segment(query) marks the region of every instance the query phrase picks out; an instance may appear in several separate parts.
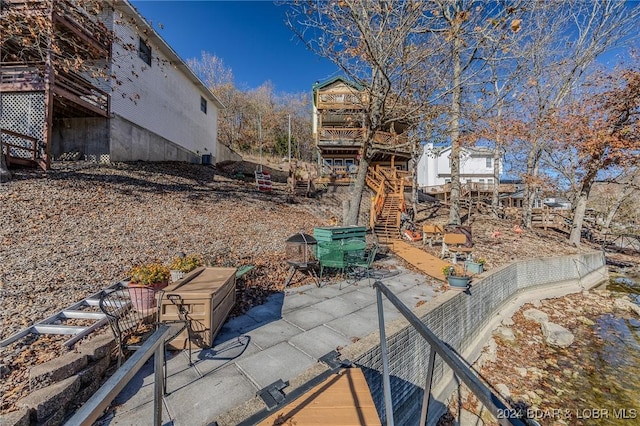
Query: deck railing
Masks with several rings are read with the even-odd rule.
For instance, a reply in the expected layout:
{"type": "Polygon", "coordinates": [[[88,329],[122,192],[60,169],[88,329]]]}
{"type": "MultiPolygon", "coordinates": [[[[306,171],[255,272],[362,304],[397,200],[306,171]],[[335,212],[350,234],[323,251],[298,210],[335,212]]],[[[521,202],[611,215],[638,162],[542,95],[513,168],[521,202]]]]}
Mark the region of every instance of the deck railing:
{"type": "MultiPolygon", "coordinates": [[[[102,112],[106,114],[109,109],[109,95],[104,91],[98,88],[91,82],[79,74],[71,72],[59,72],[58,70],[54,78],[54,89],[60,89],[64,91],[61,96],[70,95],[77,101],[82,101],[102,112]]],[[[36,91],[45,90],[44,63],[26,63],[4,62],[0,64],[2,68],[0,75],[0,82],[5,92],[31,90],[36,91]]]]}
{"type": "Polygon", "coordinates": [[[38,162],[42,157],[41,141],[34,137],[26,135],[6,129],[0,127],[0,155],[6,155],[7,166],[13,163],[24,165],[29,164],[24,162],[38,162]]]}
{"type": "MultiPolygon", "coordinates": [[[[162,405],[164,382],[163,366],[165,353],[164,343],[171,330],[168,325],[160,325],[156,331],[133,354],[98,390],[65,424],[70,425],[90,425],[95,423],[112,401],[143,366],[150,357],[154,354],[154,384],[153,425],[162,426],[162,405]]],[[[151,415],[147,420],[151,421],[151,415]]]]}
{"type": "Polygon", "coordinates": [[[319,136],[321,141],[337,141],[344,142],[349,141],[360,142],[364,139],[365,133],[365,129],[361,128],[353,128],[343,127],[345,128],[336,127],[332,128],[324,127],[320,129],[319,136]]]}
{"type": "Polygon", "coordinates": [[[98,88],[93,84],[78,74],[72,73],[60,74],[55,75],[55,87],[64,90],[66,94],[70,94],[85,102],[103,112],[108,114],[109,108],[109,95],[104,91],[98,88]]]}
{"type": "MultiPolygon", "coordinates": [[[[323,127],[319,129],[318,145],[329,144],[333,145],[344,144],[355,145],[362,144],[366,136],[366,129],[362,128],[344,127],[323,127]]],[[[377,131],[374,136],[373,140],[373,144],[388,147],[406,144],[408,140],[407,136],[403,134],[397,134],[381,131],[377,131]]]]}
{"type": "Polygon", "coordinates": [[[73,32],[79,35],[86,41],[88,41],[105,51],[109,51],[112,39],[111,34],[105,25],[96,18],[95,14],[90,13],[75,2],[67,0],[55,0],[54,19],[62,23],[66,26],[72,29],[73,32]]]}
{"type": "Polygon", "coordinates": [[[526,426],[522,420],[508,414],[517,411],[510,408],[494,393],[490,390],[466,364],[456,352],[440,339],[405,305],[380,281],[376,281],[373,286],[376,290],[381,353],[383,372],[382,379],[386,418],[386,424],[390,426],[394,425],[393,407],[390,378],[390,363],[385,328],[383,294],[417,332],[430,346],[420,420],[420,425],[425,426],[428,417],[429,403],[435,363],[436,355],[440,356],[443,361],[450,367],[453,372],[469,389],[497,420],[500,425],[509,425],[526,426]]]}
{"type": "Polygon", "coordinates": [[[317,93],[317,105],[318,109],[362,109],[365,104],[367,99],[366,94],[353,91],[333,91],[331,92],[317,93]]]}
{"type": "Polygon", "coordinates": [[[17,90],[20,88],[35,90],[44,90],[44,64],[35,64],[11,62],[1,62],[0,66],[3,70],[0,74],[0,83],[4,86],[3,91],[11,91],[11,86],[17,90]]]}

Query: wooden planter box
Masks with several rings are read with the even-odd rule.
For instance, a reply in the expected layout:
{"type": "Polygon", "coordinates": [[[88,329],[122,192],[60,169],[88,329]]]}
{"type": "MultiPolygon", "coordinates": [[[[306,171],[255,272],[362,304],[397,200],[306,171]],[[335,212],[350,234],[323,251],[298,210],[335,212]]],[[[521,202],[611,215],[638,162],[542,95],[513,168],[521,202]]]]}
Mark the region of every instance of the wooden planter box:
{"type": "MultiPolygon", "coordinates": [[[[217,334],[227,318],[235,303],[235,294],[236,268],[209,268],[201,267],[188,274],[176,283],[166,288],[160,311],[160,321],[178,320],[178,310],[167,297],[172,294],[180,296],[182,303],[187,309],[189,317],[192,321],[192,343],[200,347],[211,347],[217,334]]],[[[187,347],[188,334],[186,330],[168,344],[175,349],[181,350],[187,347]]]]}

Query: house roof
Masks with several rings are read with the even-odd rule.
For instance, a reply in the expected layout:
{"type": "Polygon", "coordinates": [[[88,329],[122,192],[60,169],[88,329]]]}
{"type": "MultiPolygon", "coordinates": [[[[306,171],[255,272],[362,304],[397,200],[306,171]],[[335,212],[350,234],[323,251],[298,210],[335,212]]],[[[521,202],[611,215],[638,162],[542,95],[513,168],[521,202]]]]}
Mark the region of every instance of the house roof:
{"type": "Polygon", "coordinates": [[[350,86],[359,91],[364,90],[363,86],[360,85],[350,80],[343,76],[337,76],[332,78],[331,78],[322,82],[318,82],[313,85],[313,91],[314,93],[318,90],[331,85],[339,81],[343,82],[345,84],[350,86]]]}
{"type": "Polygon", "coordinates": [[[492,156],[494,151],[490,148],[486,147],[463,147],[462,149],[466,150],[471,156],[485,156],[489,155],[492,156]]]}
{"type": "Polygon", "coordinates": [[[185,62],[153,28],[128,0],[116,0],[115,7],[129,17],[133,18],[135,22],[141,29],[145,36],[155,44],[169,60],[170,64],[187,76],[187,77],[194,85],[200,89],[203,94],[219,108],[225,108],[223,104],[191,69],[185,62]]]}
{"type": "MultiPolygon", "coordinates": [[[[480,157],[493,156],[493,150],[489,148],[485,147],[468,147],[462,146],[460,148],[461,152],[464,152],[471,156],[476,156],[480,157]]],[[[443,147],[432,147],[431,151],[439,156],[446,152],[451,150],[451,146],[445,146],[443,147]]]]}
{"type": "Polygon", "coordinates": [[[315,94],[319,90],[328,87],[337,82],[341,82],[353,88],[358,91],[364,90],[363,86],[360,85],[349,80],[343,76],[337,76],[332,78],[331,78],[322,82],[316,82],[312,87],[313,92],[314,96],[312,96],[314,104],[315,106],[316,98],[315,94]]]}

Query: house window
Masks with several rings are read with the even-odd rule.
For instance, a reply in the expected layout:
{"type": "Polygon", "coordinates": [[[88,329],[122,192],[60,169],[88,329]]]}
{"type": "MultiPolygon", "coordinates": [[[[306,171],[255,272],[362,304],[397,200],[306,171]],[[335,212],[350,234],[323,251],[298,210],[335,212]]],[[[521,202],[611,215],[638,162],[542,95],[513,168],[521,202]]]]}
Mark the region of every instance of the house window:
{"type": "Polygon", "coordinates": [[[357,170],[355,165],[355,161],[352,159],[345,159],[345,163],[346,169],[348,173],[356,173],[357,170]]]}
{"type": "Polygon", "coordinates": [[[491,184],[495,183],[494,182],[494,180],[492,179],[488,179],[488,183],[491,184]]]}
{"type": "Polygon", "coordinates": [[[202,112],[206,114],[207,112],[207,102],[205,98],[201,96],[200,103],[200,108],[202,112]]]}
{"type": "Polygon", "coordinates": [[[141,38],[139,38],[139,49],[138,54],[141,59],[150,66],[151,66],[152,53],[151,47],[141,38]]]}
{"type": "Polygon", "coordinates": [[[487,157],[486,160],[486,168],[492,168],[492,159],[491,157],[487,157]]]}

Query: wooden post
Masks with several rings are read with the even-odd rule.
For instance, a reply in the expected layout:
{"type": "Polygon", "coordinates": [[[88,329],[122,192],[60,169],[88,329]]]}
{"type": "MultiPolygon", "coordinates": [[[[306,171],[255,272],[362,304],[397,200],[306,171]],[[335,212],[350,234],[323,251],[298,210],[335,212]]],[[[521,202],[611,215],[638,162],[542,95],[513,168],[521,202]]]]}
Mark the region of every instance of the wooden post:
{"type": "MultiPolygon", "coordinates": [[[[41,164],[45,170],[49,169],[51,164],[51,148],[53,117],[53,99],[54,75],[52,57],[52,48],[51,44],[54,33],[53,28],[51,34],[49,34],[48,47],[45,62],[45,86],[44,99],[45,119],[43,133],[42,137],[45,149],[44,158],[44,164],[41,164]]],[[[48,14],[48,19],[53,23],[53,4],[52,2],[48,14]]]]}

